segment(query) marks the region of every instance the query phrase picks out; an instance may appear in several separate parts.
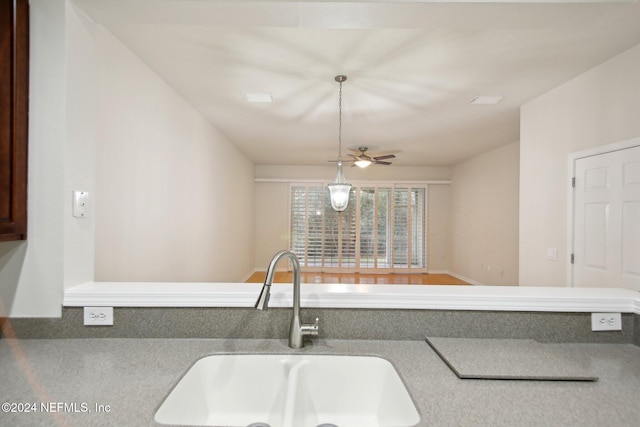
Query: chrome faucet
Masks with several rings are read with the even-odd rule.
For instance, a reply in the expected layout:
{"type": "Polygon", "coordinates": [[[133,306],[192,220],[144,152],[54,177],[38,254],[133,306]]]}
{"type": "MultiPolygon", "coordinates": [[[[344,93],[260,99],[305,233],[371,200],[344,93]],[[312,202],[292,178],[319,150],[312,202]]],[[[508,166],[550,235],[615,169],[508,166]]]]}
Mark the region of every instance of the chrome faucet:
{"type": "Polygon", "coordinates": [[[289,347],[298,349],[304,347],[303,336],[317,336],[319,331],[318,318],[316,318],[315,324],[302,324],[300,318],[300,264],[295,254],[286,250],[284,250],[277,253],[273,258],[269,265],[263,287],[255,304],[255,308],[259,310],[267,310],[270,293],[270,287],[273,281],[276,265],[282,257],[286,257],[290,258],[293,268],[293,313],[291,321],[289,336],[289,347]]]}

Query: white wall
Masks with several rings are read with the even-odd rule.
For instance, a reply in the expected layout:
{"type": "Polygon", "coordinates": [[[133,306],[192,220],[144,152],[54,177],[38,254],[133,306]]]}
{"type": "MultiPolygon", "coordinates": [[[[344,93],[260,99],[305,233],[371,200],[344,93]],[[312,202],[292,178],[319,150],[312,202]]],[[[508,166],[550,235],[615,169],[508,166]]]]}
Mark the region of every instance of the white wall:
{"type": "Polygon", "coordinates": [[[254,268],[254,167],[252,162],[240,152],[199,113],[115,37],[99,25],[95,30],[96,35],[98,96],[97,109],[96,221],[96,281],[239,281],[254,268]]]}
{"type": "Polygon", "coordinates": [[[63,205],[64,225],[64,288],[94,280],[95,214],[92,203],[95,198],[95,159],[96,141],[95,102],[97,94],[95,78],[96,70],[95,44],[92,22],[78,12],[72,4],[67,1],[66,12],[66,123],[65,168],[64,192],[60,201],[63,205]],[[72,214],[72,191],[88,191],[90,195],[89,209],[85,218],[75,218],[72,214]]]}
{"type": "Polygon", "coordinates": [[[289,225],[289,183],[256,182],[255,225],[256,236],[255,243],[255,270],[265,270],[276,252],[285,249],[289,249],[290,238],[289,225]]]}
{"type": "Polygon", "coordinates": [[[534,286],[566,286],[569,258],[567,217],[568,189],[570,177],[567,158],[570,153],[625,140],[640,136],[640,121],[638,113],[638,104],[640,100],[640,44],[555,89],[525,104],[521,109],[520,238],[520,284],[534,286]],[[546,257],[547,248],[558,248],[558,261],[548,261],[546,257]]]}
{"type": "Polygon", "coordinates": [[[514,142],[452,166],[451,203],[452,224],[451,241],[451,271],[457,276],[486,285],[518,285],[518,258],[519,142],[514,142]]]}
{"type": "Polygon", "coordinates": [[[65,0],[30,0],[30,84],[28,223],[28,241],[0,243],[0,316],[25,317],[33,316],[48,317],[60,317],[61,311],[63,280],[64,232],[64,191],[66,95],[65,0]]]}
{"type": "MultiPolygon", "coordinates": [[[[427,181],[448,180],[450,176],[450,167],[413,167],[407,166],[403,167],[397,166],[390,167],[384,166],[374,166],[363,169],[348,166],[343,168],[345,177],[348,182],[375,181],[427,181]]],[[[325,166],[292,166],[270,165],[257,165],[255,173],[256,179],[322,180],[333,181],[337,170],[335,164],[329,164],[325,166]]]]}

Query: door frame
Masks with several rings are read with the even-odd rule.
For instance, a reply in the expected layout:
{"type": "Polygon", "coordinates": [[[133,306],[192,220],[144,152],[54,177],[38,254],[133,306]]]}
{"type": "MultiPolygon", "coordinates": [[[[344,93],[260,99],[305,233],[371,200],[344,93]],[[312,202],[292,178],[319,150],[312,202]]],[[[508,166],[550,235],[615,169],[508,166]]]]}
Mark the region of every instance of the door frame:
{"type": "Polygon", "coordinates": [[[575,192],[572,184],[576,169],[576,162],[581,159],[600,155],[632,148],[640,146],[640,137],[630,139],[583,150],[569,154],[568,159],[568,169],[567,223],[567,247],[569,252],[566,276],[568,287],[574,287],[573,263],[571,261],[571,256],[574,252],[575,232],[575,192]]]}

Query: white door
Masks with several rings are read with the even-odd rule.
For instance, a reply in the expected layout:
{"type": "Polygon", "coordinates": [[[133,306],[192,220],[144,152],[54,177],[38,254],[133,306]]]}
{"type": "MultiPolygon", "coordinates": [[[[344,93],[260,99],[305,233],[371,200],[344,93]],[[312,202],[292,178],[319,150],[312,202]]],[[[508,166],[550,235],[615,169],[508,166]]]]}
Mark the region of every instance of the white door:
{"type": "Polygon", "coordinates": [[[640,291],[640,146],[634,147],[575,160],[574,227],[574,248],[573,285],[577,287],[620,287],[640,291]]]}

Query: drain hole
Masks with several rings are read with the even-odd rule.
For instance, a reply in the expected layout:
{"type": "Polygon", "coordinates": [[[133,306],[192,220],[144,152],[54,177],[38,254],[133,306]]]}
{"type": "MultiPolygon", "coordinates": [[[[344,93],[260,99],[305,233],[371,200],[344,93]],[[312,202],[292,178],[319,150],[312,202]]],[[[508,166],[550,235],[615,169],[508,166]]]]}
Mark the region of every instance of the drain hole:
{"type": "Polygon", "coordinates": [[[247,426],[248,427],[270,427],[270,425],[266,423],[260,422],[255,422],[257,423],[252,423],[247,426]]]}
{"type": "Polygon", "coordinates": [[[328,423],[324,423],[317,426],[318,427],[338,427],[337,425],[328,423]]]}

